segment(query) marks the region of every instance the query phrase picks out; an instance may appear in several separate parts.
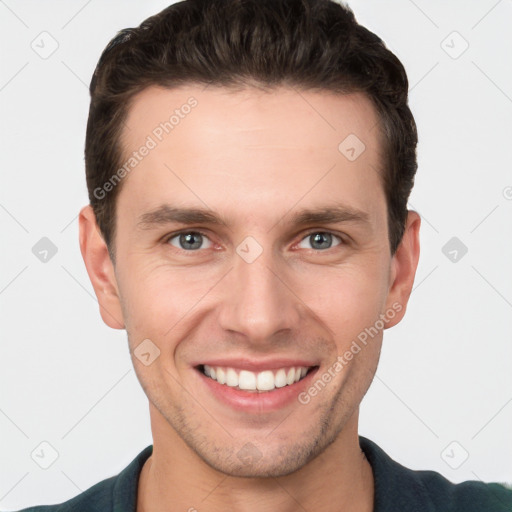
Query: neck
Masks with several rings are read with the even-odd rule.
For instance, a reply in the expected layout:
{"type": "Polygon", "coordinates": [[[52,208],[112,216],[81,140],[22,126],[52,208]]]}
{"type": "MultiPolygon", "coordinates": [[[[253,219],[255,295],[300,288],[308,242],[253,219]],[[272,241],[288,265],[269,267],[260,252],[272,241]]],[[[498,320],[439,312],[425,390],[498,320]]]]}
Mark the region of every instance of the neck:
{"type": "Polygon", "coordinates": [[[327,512],[371,512],[373,507],[374,483],[372,469],[359,445],[357,430],[357,413],[354,417],[347,423],[334,442],[319,455],[297,471],[279,478],[245,478],[228,476],[212,468],[196,455],[168,425],[160,429],[153,424],[153,453],[144,465],[139,479],[137,503],[137,512],[171,512],[175,510],[219,512],[227,509],[236,512],[264,512],[268,511],[295,512],[298,508],[304,510],[323,510],[327,512]]]}

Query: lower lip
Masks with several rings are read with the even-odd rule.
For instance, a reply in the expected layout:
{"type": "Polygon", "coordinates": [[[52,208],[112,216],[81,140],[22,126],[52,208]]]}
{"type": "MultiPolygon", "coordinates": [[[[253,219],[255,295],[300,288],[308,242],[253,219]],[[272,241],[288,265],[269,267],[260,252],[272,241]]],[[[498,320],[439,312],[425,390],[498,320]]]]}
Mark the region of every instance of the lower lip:
{"type": "Polygon", "coordinates": [[[302,379],[294,384],[275,389],[271,391],[260,392],[244,391],[219,383],[215,380],[205,375],[198,369],[194,369],[213,395],[219,400],[235,409],[250,413],[262,413],[275,411],[287,406],[294,402],[298,402],[298,395],[307,388],[318,370],[316,366],[302,379]]]}

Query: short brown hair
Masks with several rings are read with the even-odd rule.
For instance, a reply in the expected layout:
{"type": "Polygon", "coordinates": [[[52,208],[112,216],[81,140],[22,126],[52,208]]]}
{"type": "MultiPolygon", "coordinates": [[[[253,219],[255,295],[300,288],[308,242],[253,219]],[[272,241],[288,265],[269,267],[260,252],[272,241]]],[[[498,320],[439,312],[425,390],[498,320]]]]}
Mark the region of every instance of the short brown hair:
{"type": "Polygon", "coordinates": [[[142,22],[138,27],[121,30],[109,43],[101,55],[90,84],[91,99],[85,145],[86,178],[90,203],[95,213],[98,225],[114,262],[114,250],[116,199],[122,184],[114,187],[106,195],[97,193],[122,165],[123,155],[120,139],[132,97],[149,86],[156,85],[169,88],[190,84],[211,84],[226,87],[243,87],[255,83],[265,88],[284,85],[313,90],[341,93],[363,92],[371,99],[377,111],[384,139],[383,183],[387,202],[390,250],[393,255],[402,238],[407,217],[407,204],[417,167],[416,151],[417,139],[416,125],[408,104],[408,81],[403,65],[378,36],[358,24],[350,8],[332,0],[187,0],[173,4],[142,22]]]}

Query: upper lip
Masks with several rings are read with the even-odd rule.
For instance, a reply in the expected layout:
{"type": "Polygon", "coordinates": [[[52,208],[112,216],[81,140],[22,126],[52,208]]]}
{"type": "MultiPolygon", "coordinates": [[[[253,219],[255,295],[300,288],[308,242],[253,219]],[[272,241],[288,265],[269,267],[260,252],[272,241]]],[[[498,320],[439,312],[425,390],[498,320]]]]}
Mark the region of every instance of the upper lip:
{"type": "Polygon", "coordinates": [[[249,359],[245,358],[225,359],[216,358],[203,361],[193,364],[194,367],[204,365],[216,367],[228,367],[257,372],[268,370],[272,370],[291,367],[310,367],[317,366],[318,363],[310,360],[290,358],[277,358],[261,360],[249,359]]]}

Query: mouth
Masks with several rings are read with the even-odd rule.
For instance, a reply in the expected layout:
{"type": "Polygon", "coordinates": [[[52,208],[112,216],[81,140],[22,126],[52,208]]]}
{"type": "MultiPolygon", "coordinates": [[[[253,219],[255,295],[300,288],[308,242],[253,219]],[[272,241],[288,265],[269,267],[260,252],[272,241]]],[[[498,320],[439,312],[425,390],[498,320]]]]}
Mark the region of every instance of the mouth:
{"type": "Polygon", "coordinates": [[[219,357],[211,360],[196,361],[191,364],[197,386],[198,397],[203,397],[206,403],[211,400],[222,407],[218,410],[227,410],[253,415],[263,415],[274,413],[279,414],[283,411],[293,407],[301,406],[302,402],[298,400],[299,395],[311,385],[320,367],[320,361],[302,358],[278,357],[255,359],[235,356],[228,358],[219,357]]]}
{"type": "Polygon", "coordinates": [[[267,393],[278,389],[292,386],[306,378],[308,375],[316,370],[319,366],[295,366],[264,370],[259,372],[231,367],[202,364],[194,367],[205,376],[223,386],[250,393],[267,393]]]}

